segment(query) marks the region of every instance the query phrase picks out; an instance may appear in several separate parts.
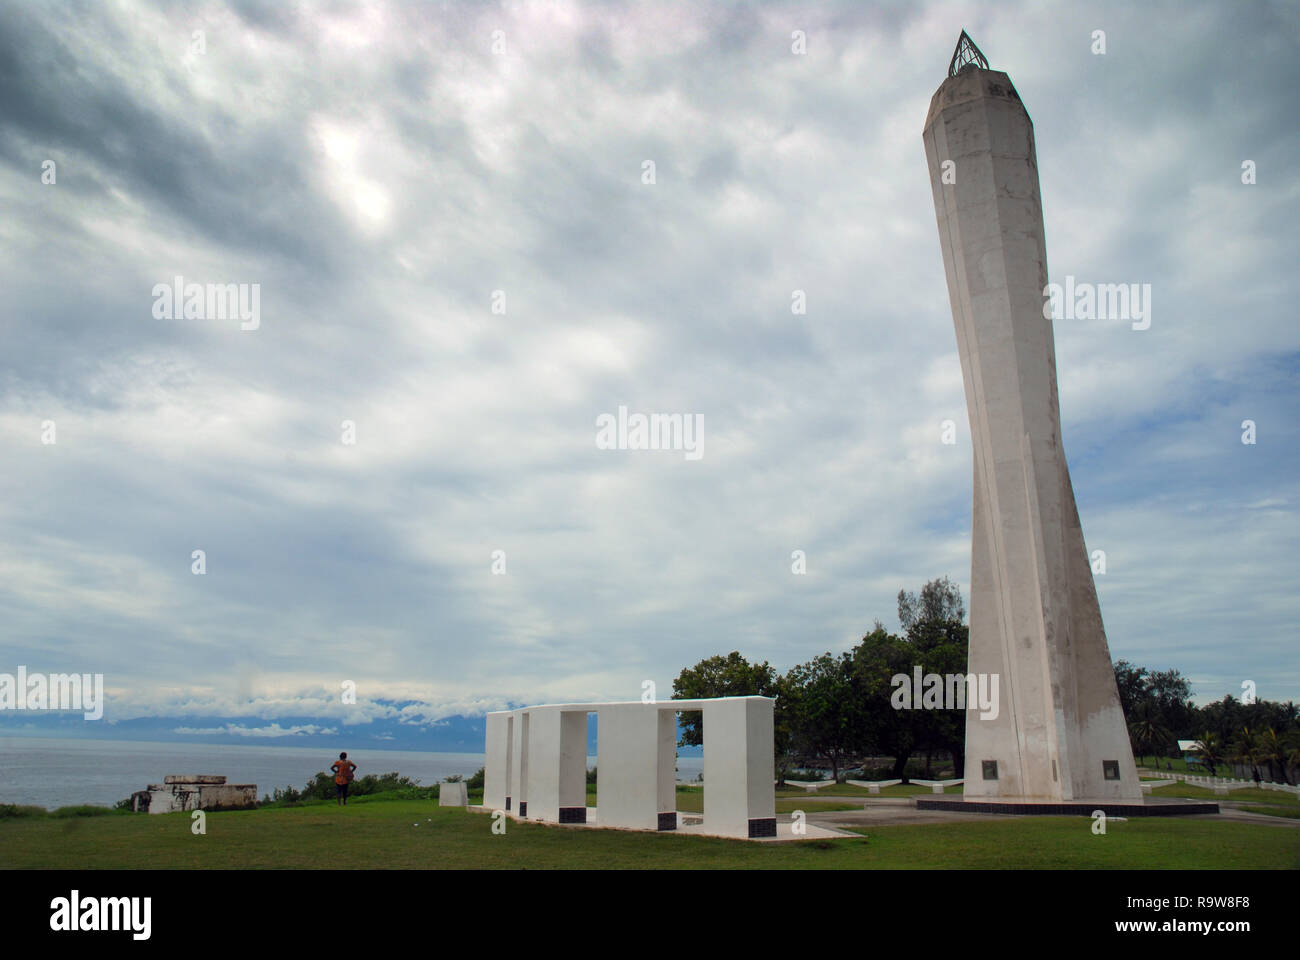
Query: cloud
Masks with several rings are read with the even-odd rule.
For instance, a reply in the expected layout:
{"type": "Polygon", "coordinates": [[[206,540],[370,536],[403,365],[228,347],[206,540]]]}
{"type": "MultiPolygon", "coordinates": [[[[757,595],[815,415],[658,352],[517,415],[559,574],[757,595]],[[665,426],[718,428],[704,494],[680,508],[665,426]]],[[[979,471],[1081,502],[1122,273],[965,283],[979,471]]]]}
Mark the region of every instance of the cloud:
{"type": "Polygon", "coordinates": [[[1098,584],[1113,657],[1193,675],[1202,698],[1239,691],[1240,678],[1262,678],[1261,697],[1300,698],[1300,669],[1280,642],[1295,621],[1298,438],[1293,404],[1300,349],[1289,288],[1300,191],[1289,92],[1299,85],[1292,7],[1259,5],[1250,12],[1110,3],[1075,11],[1032,4],[517,5],[508,7],[243,3],[203,6],[41,4],[0,9],[0,287],[0,452],[0,658],[41,670],[104,672],[112,715],[426,723],[517,703],[638,698],[645,678],[666,692],[682,667],[731,648],[784,669],[893,621],[896,592],[941,575],[968,582],[971,466],[967,416],[919,132],[962,24],[1013,79],[1034,120],[1052,279],[1152,284],[1151,330],[1097,320],[1055,324],[1063,434],[1088,544],[1111,558],[1098,584]],[[595,449],[596,418],[618,408],[702,415],[706,456],[595,449]],[[152,318],[152,286],[180,274],[196,282],[260,283],[262,325],[152,318]],[[806,551],[808,575],[791,574],[791,551],[806,551]],[[1239,182],[1244,159],[1258,163],[1257,185],[1239,182]],[[1089,50],[1097,26],[1107,29],[1107,55],[1089,50]],[[1259,425],[1256,445],[1240,443],[1243,419],[1259,425]],[[806,56],[790,52],[793,29],[808,35],[806,56]],[[39,182],[44,160],[57,161],[57,184],[39,182]],[[943,420],[957,425],[957,444],[939,443],[943,420]],[[354,706],[338,698],[345,680],[361,691],[354,706]]]}
{"type": "Polygon", "coordinates": [[[274,738],[303,735],[307,736],[324,735],[332,735],[338,732],[333,728],[323,728],[313,724],[297,725],[286,728],[282,727],[276,722],[268,726],[251,728],[235,724],[227,724],[221,727],[203,728],[177,727],[171,731],[176,734],[200,736],[211,736],[215,735],[248,737],[253,738],[274,738]]]}

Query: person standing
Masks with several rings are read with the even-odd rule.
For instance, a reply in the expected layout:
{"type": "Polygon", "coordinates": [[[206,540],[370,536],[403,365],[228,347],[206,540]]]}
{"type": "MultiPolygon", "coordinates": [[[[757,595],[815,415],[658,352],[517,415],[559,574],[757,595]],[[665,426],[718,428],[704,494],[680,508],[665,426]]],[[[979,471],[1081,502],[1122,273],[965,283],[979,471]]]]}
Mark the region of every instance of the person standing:
{"type": "Polygon", "coordinates": [[[339,806],[346,805],[349,785],[354,778],[354,772],[357,768],[356,764],[347,759],[347,752],[341,752],[338,760],[333,763],[330,768],[335,774],[334,781],[337,788],[337,802],[339,806]]]}

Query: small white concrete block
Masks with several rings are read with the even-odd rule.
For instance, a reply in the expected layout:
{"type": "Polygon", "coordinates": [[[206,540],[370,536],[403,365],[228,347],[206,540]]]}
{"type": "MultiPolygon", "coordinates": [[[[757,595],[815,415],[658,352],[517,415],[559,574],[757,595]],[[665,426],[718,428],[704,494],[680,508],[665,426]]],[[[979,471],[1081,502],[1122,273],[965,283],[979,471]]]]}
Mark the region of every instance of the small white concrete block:
{"type": "Polygon", "coordinates": [[[439,784],[439,806],[468,806],[467,784],[463,782],[453,782],[439,784]]]}
{"type": "Polygon", "coordinates": [[[902,783],[902,779],[891,779],[893,780],[871,781],[847,780],[846,783],[856,786],[866,788],[872,795],[879,795],[882,787],[897,785],[902,783]]]}

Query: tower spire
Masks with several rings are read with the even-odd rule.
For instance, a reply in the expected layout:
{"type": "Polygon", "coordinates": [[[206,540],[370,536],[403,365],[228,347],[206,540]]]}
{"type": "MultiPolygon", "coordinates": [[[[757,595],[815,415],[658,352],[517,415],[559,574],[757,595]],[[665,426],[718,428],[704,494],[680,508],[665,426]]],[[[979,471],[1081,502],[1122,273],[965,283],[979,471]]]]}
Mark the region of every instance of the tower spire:
{"type": "Polygon", "coordinates": [[[955,76],[964,69],[973,66],[983,69],[989,69],[989,62],[963,28],[958,41],[949,68],[949,77],[955,76]]]}

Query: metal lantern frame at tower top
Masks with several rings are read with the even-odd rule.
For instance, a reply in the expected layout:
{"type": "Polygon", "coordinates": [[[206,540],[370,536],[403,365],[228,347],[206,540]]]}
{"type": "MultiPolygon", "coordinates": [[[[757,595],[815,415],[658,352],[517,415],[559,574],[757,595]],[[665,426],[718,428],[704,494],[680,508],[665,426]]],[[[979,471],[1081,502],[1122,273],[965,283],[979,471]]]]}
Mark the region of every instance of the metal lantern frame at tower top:
{"type": "Polygon", "coordinates": [[[948,75],[951,77],[957,75],[963,70],[971,66],[986,70],[990,69],[988,61],[968,34],[962,30],[951,60],[948,75]]]}

